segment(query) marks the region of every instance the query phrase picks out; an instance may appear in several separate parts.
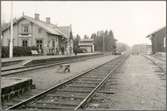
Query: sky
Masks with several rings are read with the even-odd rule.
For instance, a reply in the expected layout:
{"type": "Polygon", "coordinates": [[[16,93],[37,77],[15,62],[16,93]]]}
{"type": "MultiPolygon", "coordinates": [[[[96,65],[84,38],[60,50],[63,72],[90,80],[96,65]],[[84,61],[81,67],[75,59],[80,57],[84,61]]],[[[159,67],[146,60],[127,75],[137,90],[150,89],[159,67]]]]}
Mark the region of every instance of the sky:
{"type": "MultiPolygon", "coordinates": [[[[13,1],[13,16],[17,18],[21,17],[23,13],[28,16],[34,17],[34,13],[40,13],[40,19],[44,21],[46,17],[51,17],[51,23],[56,24],[59,26],[68,25],[72,24],[73,35],[79,34],[82,38],[85,34],[91,36],[92,33],[95,33],[100,30],[113,30],[114,36],[118,41],[118,42],[122,42],[127,44],[131,46],[135,44],[146,43],[150,44],[150,40],[146,36],[155,31],[165,26],[166,26],[166,1],[13,1]]],[[[2,22],[7,22],[10,20],[10,16],[11,10],[10,11],[11,1],[1,1],[1,18],[2,22]]]]}

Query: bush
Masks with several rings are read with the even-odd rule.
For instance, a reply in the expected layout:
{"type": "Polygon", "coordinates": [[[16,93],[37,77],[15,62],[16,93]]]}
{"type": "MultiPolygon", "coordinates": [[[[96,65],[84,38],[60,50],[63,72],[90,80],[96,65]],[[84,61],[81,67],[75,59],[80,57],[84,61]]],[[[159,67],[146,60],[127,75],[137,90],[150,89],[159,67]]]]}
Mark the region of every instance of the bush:
{"type": "MultiPolygon", "coordinates": [[[[29,56],[33,55],[31,54],[31,50],[38,50],[38,48],[33,46],[31,47],[25,47],[15,46],[13,49],[13,55],[14,57],[23,56],[29,56]]],[[[3,46],[2,49],[2,55],[1,56],[2,58],[9,57],[9,47],[3,46]]]]}
{"type": "Polygon", "coordinates": [[[7,47],[3,46],[2,48],[1,46],[1,56],[2,58],[9,57],[9,47],[7,47]]]}

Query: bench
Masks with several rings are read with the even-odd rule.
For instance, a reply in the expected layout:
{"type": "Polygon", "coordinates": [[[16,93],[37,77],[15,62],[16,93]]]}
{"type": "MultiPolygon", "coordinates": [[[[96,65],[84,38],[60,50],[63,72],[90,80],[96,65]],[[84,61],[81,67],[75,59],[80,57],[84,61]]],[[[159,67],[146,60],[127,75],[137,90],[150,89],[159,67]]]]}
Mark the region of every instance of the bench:
{"type": "Polygon", "coordinates": [[[64,72],[65,73],[66,72],[70,72],[70,64],[63,64],[59,65],[58,73],[59,72],[64,72]]]}
{"type": "Polygon", "coordinates": [[[31,50],[31,54],[34,55],[38,55],[40,54],[36,51],[38,50],[31,50]]]}

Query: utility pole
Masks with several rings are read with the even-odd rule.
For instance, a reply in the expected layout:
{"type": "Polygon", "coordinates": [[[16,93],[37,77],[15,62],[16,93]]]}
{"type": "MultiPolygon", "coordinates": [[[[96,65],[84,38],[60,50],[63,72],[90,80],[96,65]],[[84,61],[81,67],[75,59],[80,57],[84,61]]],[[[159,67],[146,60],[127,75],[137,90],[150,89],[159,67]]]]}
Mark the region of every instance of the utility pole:
{"type": "Polygon", "coordinates": [[[104,39],[104,34],[103,36],[103,54],[105,50],[104,39]]]}
{"type": "Polygon", "coordinates": [[[12,58],[13,56],[13,1],[11,1],[11,22],[10,26],[11,24],[10,28],[11,32],[10,42],[9,53],[9,57],[12,58]]]}
{"type": "MultiPolygon", "coordinates": [[[[1,52],[2,48],[1,46],[2,46],[1,42],[2,44],[2,29],[0,32],[1,39],[0,37],[1,41],[0,39],[0,62],[1,60],[2,50],[1,52]]],[[[0,111],[2,111],[2,100],[1,99],[2,95],[1,97],[2,93],[1,92],[2,92],[1,88],[2,90],[1,86],[2,88],[1,84],[0,85],[0,111]]],[[[0,83],[1,83],[2,79],[1,81],[1,71],[0,73],[0,83]]],[[[1,68],[2,64],[2,62],[0,65],[1,68]]],[[[1,1],[0,4],[1,6],[1,1]]]]}

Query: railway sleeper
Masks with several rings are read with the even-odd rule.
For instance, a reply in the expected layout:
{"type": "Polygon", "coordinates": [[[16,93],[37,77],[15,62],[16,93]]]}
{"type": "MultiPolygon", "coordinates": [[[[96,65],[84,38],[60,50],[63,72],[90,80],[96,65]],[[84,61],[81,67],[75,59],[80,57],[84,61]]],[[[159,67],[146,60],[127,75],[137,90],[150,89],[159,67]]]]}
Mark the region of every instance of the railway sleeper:
{"type": "Polygon", "coordinates": [[[48,96],[52,96],[61,95],[59,96],[63,95],[61,96],[65,95],[64,96],[68,95],[74,97],[72,96],[77,96],[84,97],[88,95],[84,93],[77,93],[73,92],[75,93],[63,92],[55,92],[57,93],[48,94],[48,96]]]}
{"type": "MultiPolygon", "coordinates": [[[[94,83],[95,84],[96,83],[97,84],[101,82],[101,80],[89,80],[83,79],[81,80],[77,80],[77,82],[90,83],[94,83]]],[[[76,81],[75,80],[75,82],[76,82],[76,81]]]]}
{"type": "Polygon", "coordinates": [[[68,85],[68,87],[72,87],[85,88],[95,88],[97,86],[95,85],[87,85],[81,84],[83,85],[76,84],[78,85],[68,85]]]}
{"type": "Polygon", "coordinates": [[[97,85],[98,83],[97,82],[93,82],[87,81],[86,82],[80,81],[75,81],[71,84],[86,84],[84,85],[88,84],[88,85],[92,84],[97,85]]]}
{"type": "Polygon", "coordinates": [[[80,90],[85,89],[89,90],[90,88],[90,90],[96,87],[93,87],[89,86],[91,87],[87,86],[83,86],[79,85],[81,86],[77,86],[73,85],[75,86],[67,86],[67,88],[70,88],[74,90],[80,89],[78,90],[82,89],[80,90]]]}
{"type": "Polygon", "coordinates": [[[64,95],[53,95],[55,96],[50,95],[49,96],[58,98],[59,100],[60,98],[63,99],[76,100],[81,100],[85,98],[87,96],[78,96],[64,95]]]}
{"type": "Polygon", "coordinates": [[[45,106],[41,104],[35,105],[37,104],[33,104],[24,106],[23,107],[19,109],[24,109],[24,110],[28,109],[26,110],[31,109],[31,111],[43,111],[41,110],[47,111],[51,110],[56,111],[57,110],[58,111],[62,110],[62,111],[66,110],[69,111],[73,111],[74,109],[75,108],[71,107],[67,106],[69,107],[63,106],[50,105],[46,106],[45,104],[45,106]]]}
{"type": "Polygon", "coordinates": [[[96,77],[97,71],[96,74],[86,75],[85,75],[80,78],[78,78],[79,80],[82,79],[91,79],[89,80],[93,79],[92,80],[98,79],[96,80],[101,79],[105,76],[99,76],[97,75],[96,77]]]}
{"type": "Polygon", "coordinates": [[[45,106],[53,105],[60,106],[73,106],[73,107],[77,106],[80,102],[81,101],[74,101],[68,100],[70,101],[64,100],[55,100],[53,99],[49,100],[45,99],[47,100],[43,99],[42,100],[36,101],[34,104],[38,105],[41,104],[45,106]]]}
{"type": "Polygon", "coordinates": [[[82,89],[78,89],[80,90],[74,89],[76,90],[70,89],[58,89],[57,91],[61,93],[61,92],[65,92],[78,93],[90,93],[91,91],[92,90],[82,89]]]}
{"type": "Polygon", "coordinates": [[[87,78],[100,79],[104,77],[105,76],[94,76],[92,75],[88,76],[86,75],[82,78],[87,78]]]}
{"type": "Polygon", "coordinates": [[[78,80],[83,81],[101,81],[103,79],[94,79],[86,78],[82,78],[78,80]]]}
{"type": "MultiPolygon", "coordinates": [[[[66,90],[79,91],[84,91],[82,90],[89,91],[90,91],[94,89],[95,88],[85,87],[67,87],[62,89],[63,91],[63,89],[66,90]]],[[[58,88],[57,90],[59,90],[58,88]]],[[[60,90],[61,90],[61,89],[60,88],[60,90]]]]}
{"type": "MultiPolygon", "coordinates": [[[[77,99],[82,100],[88,95],[73,95],[71,92],[71,95],[69,94],[64,95],[60,94],[55,95],[51,94],[47,95],[47,97],[57,97],[58,99],[61,98],[72,100],[76,100],[77,99]]],[[[97,97],[94,99],[98,100],[102,100],[104,98],[97,97]]]]}
{"type": "Polygon", "coordinates": [[[98,85],[96,84],[91,84],[87,83],[89,84],[83,83],[76,83],[78,84],[74,83],[76,84],[72,83],[74,84],[69,84],[70,87],[70,85],[75,86],[83,86],[96,87],[98,85]]]}
{"type": "MultiPolygon", "coordinates": [[[[72,97],[62,96],[46,96],[46,97],[41,100],[43,100],[47,101],[47,100],[51,102],[56,101],[66,101],[64,100],[71,101],[80,101],[82,98],[77,97],[79,98],[72,97]]],[[[39,101],[40,101],[40,100],[39,99],[39,101]]]]}

